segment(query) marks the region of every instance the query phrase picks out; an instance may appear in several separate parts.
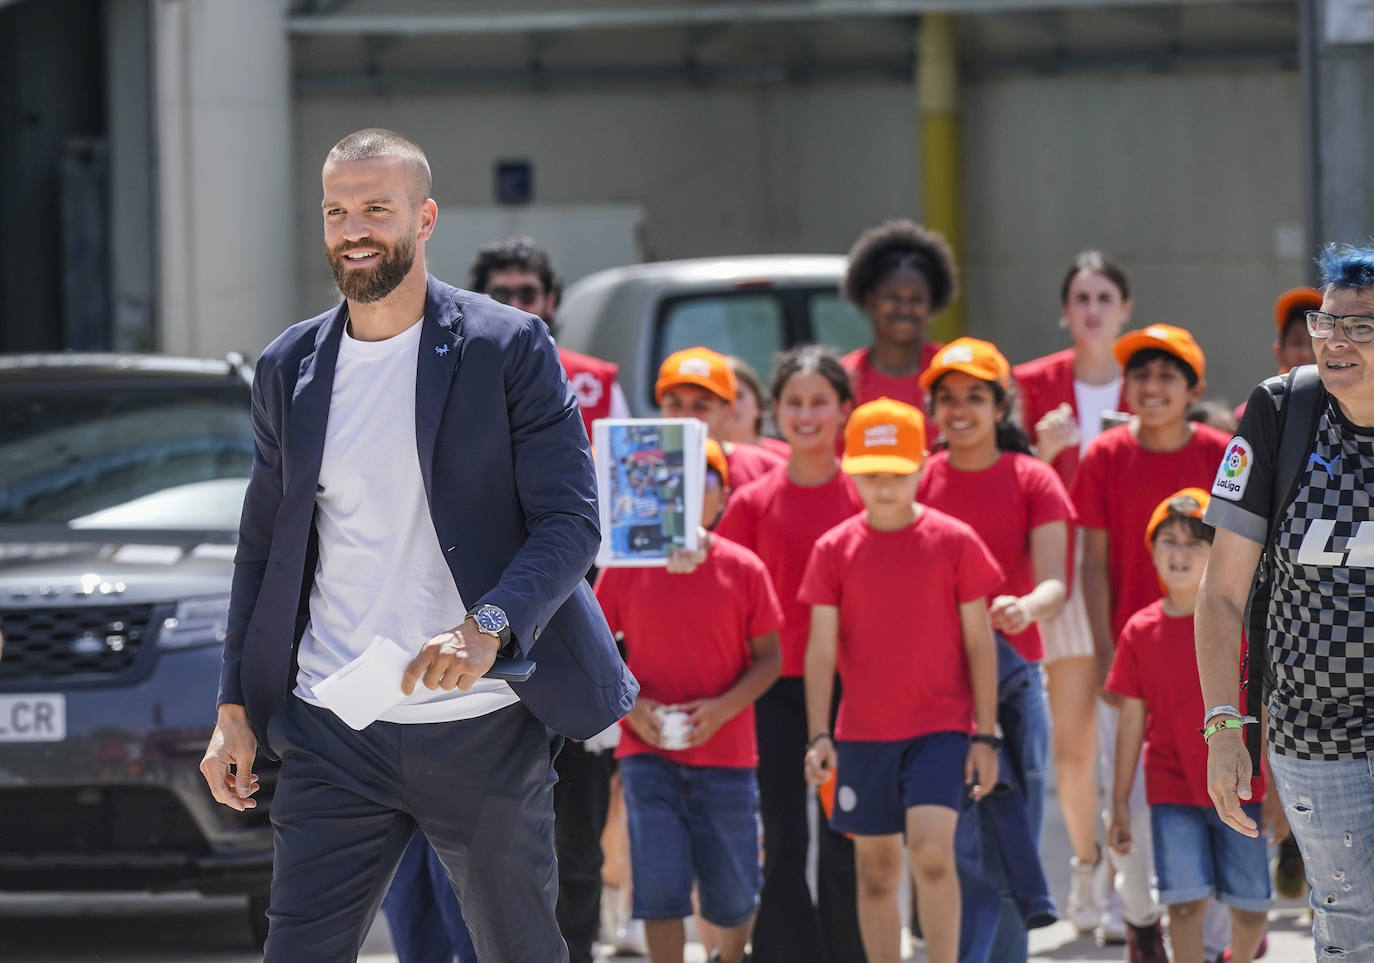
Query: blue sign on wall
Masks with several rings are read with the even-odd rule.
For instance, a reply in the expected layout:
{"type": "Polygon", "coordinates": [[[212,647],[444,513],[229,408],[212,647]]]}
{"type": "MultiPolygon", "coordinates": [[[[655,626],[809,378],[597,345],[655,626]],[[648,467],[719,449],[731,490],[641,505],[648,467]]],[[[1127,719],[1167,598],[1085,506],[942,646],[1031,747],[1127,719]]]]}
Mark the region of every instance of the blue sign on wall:
{"type": "Polygon", "coordinates": [[[533,185],[531,161],[525,159],[499,160],[495,163],[494,182],[496,201],[501,204],[523,204],[531,202],[533,185]]]}

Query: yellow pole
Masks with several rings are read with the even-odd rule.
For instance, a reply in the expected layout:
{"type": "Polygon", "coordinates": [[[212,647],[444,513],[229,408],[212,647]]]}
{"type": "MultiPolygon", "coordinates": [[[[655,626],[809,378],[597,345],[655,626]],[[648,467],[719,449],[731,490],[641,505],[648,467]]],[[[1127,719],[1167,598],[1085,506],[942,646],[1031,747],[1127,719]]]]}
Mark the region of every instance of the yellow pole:
{"type": "MultiPolygon", "coordinates": [[[[924,15],[918,29],[915,83],[919,120],[920,183],[918,192],[925,225],[942,233],[953,249],[961,274],[963,267],[959,165],[958,66],[954,15],[946,13],[924,15]]],[[[946,342],[964,333],[963,299],[961,295],[940,313],[930,326],[929,338],[946,342]]]]}

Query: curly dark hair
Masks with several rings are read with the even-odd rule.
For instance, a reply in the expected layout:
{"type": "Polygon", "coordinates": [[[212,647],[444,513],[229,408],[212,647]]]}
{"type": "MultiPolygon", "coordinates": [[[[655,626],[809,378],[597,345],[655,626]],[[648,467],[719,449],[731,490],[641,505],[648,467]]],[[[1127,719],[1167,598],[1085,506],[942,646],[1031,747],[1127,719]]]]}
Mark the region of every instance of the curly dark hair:
{"type": "Polygon", "coordinates": [[[485,294],[490,276],[493,272],[512,268],[532,272],[538,276],[547,292],[556,292],[562,286],[554,273],[548,253],[527,236],[516,235],[482,245],[469,271],[469,289],[485,294]]]}
{"type": "Polygon", "coordinates": [[[849,263],[842,289],[846,298],[862,308],[869,294],[891,273],[902,267],[912,268],[924,276],[930,291],[932,312],[940,310],[952,301],[958,290],[958,274],[952,249],[942,234],[906,219],[895,219],[865,230],[855,241],[848,254],[849,263]]]}

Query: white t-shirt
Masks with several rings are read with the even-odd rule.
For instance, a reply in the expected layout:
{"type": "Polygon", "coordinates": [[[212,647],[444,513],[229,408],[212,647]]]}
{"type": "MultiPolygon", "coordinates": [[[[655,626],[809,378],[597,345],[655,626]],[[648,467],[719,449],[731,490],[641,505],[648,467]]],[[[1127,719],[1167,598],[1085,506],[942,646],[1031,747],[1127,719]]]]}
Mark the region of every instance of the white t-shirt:
{"type": "Polygon", "coordinates": [[[1077,379],[1074,382],[1075,400],[1080,432],[1080,453],[1085,452],[1090,442],[1102,432],[1101,414],[1105,411],[1117,411],[1122,384],[1122,377],[1117,377],[1107,384],[1101,385],[1091,385],[1077,379]]]}
{"type": "MultiPolygon", "coordinates": [[[[310,602],[310,619],[299,648],[296,695],[317,706],[313,686],[363,652],[375,635],[383,635],[415,654],[428,639],[463,622],[467,610],[444,558],[431,517],[420,470],[415,431],[417,354],[422,324],[418,322],[395,337],[375,342],[355,341],[345,329],[338,354],[316,498],[319,555],[310,602]]],[[[413,694],[379,717],[386,722],[427,723],[477,717],[512,704],[518,698],[504,681],[480,680],[469,692],[431,690],[418,683],[413,694]]]]}

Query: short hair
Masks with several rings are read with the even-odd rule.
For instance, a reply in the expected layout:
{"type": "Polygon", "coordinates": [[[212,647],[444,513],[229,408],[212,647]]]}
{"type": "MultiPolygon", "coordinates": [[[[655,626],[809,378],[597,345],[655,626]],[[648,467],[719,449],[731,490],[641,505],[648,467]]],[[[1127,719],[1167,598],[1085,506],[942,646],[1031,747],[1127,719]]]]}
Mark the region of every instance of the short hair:
{"type": "Polygon", "coordinates": [[[1183,526],[1190,536],[1196,539],[1210,543],[1214,542],[1215,528],[1193,514],[1198,510],[1198,502],[1190,495],[1179,495],[1169,500],[1166,517],[1156,526],[1150,535],[1151,545],[1155,544],[1161,531],[1175,524],[1183,526]]]}
{"type": "Polygon", "coordinates": [[[339,141],[330,151],[326,158],[326,163],[341,163],[383,157],[396,157],[402,159],[411,170],[414,185],[418,188],[416,202],[423,201],[431,196],[433,188],[430,166],[423,150],[416,142],[396,132],[380,128],[368,128],[351,133],[339,141]]]}
{"type": "Polygon", "coordinates": [[[780,401],[789,378],[802,373],[816,373],[825,379],[835,391],[841,404],[855,400],[850,377],[836,356],[827,348],[812,343],[792,347],[777,358],[772,372],[770,396],[774,402],[780,401]]]}
{"type": "Polygon", "coordinates": [[[493,272],[511,269],[528,271],[537,275],[546,292],[558,292],[562,286],[554,273],[548,253],[526,235],[514,235],[482,245],[469,271],[469,289],[482,293],[486,292],[490,276],[493,272]]]}
{"type": "Polygon", "coordinates": [[[896,219],[868,229],[859,235],[848,253],[848,267],[843,283],[843,293],[851,302],[862,307],[869,294],[893,272],[904,267],[913,269],[924,277],[930,290],[932,312],[940,310],[953,300],[958,290],[958,278],[953,251],[948,242],[939,232],[916,224],[909,219],[896,219]]]}
{"type": "Polygon", "coordinates": [[[1362,289],[1374,287],[1374,240],[1369,246],[1361,247],[1350,244],[1329,243],[1323,247],[1317,261],[1320,273],[1320,286],[1324,291],[1329,287],[1362,289]]]}
{"type": "Polygon", "coordinates": [[[1126,373],[1145,366],[1156,360],[1164,360],[1170,362],[1185,375],[1189,390],[1199,383],[1198,373],[1190,365],[1177,355],[1160,348],[1148,347],[1137,351],[1129,357],[1123,369],[1126,373]]]}
{"type": "Polygon", "coordinates": [[[1087,249],[1075,256],[1062,280],[1060,290],[1060,303],[1066,305],[1072,281],[1079,273],[1084,271],[1101,275],[1109,280],[1118,290],[1123,301],[1130,300],[1130,290],[1127,275],[1119,263],[1098,249],[1087,249]]]}

